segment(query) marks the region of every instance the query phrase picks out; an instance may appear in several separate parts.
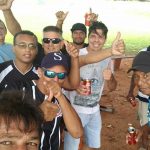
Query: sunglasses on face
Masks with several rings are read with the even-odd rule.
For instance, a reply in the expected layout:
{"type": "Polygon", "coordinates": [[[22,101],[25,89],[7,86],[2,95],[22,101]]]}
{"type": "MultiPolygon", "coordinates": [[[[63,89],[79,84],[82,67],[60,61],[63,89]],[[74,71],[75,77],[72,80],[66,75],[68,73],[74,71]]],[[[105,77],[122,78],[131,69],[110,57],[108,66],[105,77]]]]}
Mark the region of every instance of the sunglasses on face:
{"type": "Polygon", "coordinates": [[[47,44],[49,44],[51,42],[54,44],[58,44],[61,40],[62,39],[56,38],[51,38],[53,39],[47,38],[43,38],[43,42],[47,44]]]}
{"type": "Polygon", "coordinates": [[[57,76],[58,79],[66,79],[64,78],[68,75],[67,74],[66,72],[57,73],[53,71],[47,70],[44,68],[43,67],[44,73],[44,75],[49,78],[55,78],[57,76]]]}

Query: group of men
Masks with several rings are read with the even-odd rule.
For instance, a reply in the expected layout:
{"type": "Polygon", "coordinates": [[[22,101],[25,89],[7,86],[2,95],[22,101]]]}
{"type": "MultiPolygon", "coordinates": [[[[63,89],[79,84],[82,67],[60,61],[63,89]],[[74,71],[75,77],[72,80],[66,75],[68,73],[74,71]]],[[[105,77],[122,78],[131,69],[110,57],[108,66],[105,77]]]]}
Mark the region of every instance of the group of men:
{"type": "MultiPolygon", "coordinates": [[[[89,28],[88,35],[85,25],[81,23],[74,24],[71,28],[73,43],[70,43],[64,40],[62,36],[62,23],[66,17],[67,13],[60,12],[56,15],[58,19],[57,26],[47,26],[43,28],[43,34],[42,45],[39,43],[35,34],[27,30],[22,30],[20,25],[14,17],[10,7],[13,0],[8,0],[3,3],[1,8],[5,17],[8,30],[14,35],[13,50],[15,56],[8,61],[4,59],[0,66],[0,92],[3,93],[0,97],[0,102],[1,106],[0,111],[0,133],[5,136],[0,136],[0,145],[3,149],[14,148],[15,150],[21,146],[36,149],[47,149],[58,150],[60,146],[60,128],[62,117],[66,129],[64,137],[64,150],[78,150],[80,138],[84,133],[85,141],[84,149],[99,149],[101,145],[100,141],[101,123],[101,118],[99,108],[99,101],[101,97],[104,85],[107,81],[108,90],[112,91],[116,89],[117,83],[114,76],[113,65],[111,59],[111,55],[121,55],[124,51],[124,45],[123,40],[120,39],[120,33],[118,33],[111,47],[107,49],[102,49],[107,39],[107,34],[108,30],[106,24],[94,20],[89,28]],[[82,79],[89,79],[91,82],[91,94],[87,94],[88,89],[90,88],[82,84],[83,83],[82,79]],[[14,130],[16,135],[22,138],[20,143],[16,137],[12,140],[11,141],[9,134],[13,133],[14,130]],[[27,105],[25,104],[28,103],[25,111],[21,106],[27,105]],[[19,93],[9,92],[14,90],[19,90],[19,93]],[[85,44],[86,35],[88,38],[88,44],[85,44]],[[33,102],[35,104],[30,104],[29,100],[33,102]],[[9,105],[8,109],[6,109],[5,105],[9,105]],[[23,136],[27,137],[25,142],[23,136]],[[29,116],[31,111],[33,116],[29,116]],[[37,120],[37,115],[41,119],[37,120]],[[12,105],[10,102],[12,99],[12,105]],[[20,110],[18,107],[20,104],[20,110]],[[34,140],[39,138],[40,140],[34,140]],[[27,106],[32,105],[32,107],[27,106]]],[[[134,58],[132,66],[129,71],[133,71],[132,84],[128,96],[129,100],[133,95],[134,87],[137,86],[139,90],[137,98],[139,99],[139,109],[141,128],[138,136],[136,140],[138,141],[140,136],[142,136],[142,147],[148,150],[149,116],[150,104],[149,98],[150,92],[149,74],[150,70],[150,62],[149,64],[150,54],[147,47],[147,51],[142,51],[134,58]]],[[[6,35],[5,25],[2,32],[0,27],[1,35],[6,35]]]]}

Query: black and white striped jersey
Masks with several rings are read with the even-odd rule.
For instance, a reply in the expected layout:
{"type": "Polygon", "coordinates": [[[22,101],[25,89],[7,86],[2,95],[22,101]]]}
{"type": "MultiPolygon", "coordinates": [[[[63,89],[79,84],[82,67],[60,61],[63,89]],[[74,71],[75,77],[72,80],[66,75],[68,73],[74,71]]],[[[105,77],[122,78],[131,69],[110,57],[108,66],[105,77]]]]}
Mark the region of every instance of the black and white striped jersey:
{"type": "Polygon", "coordinates": [[[0,92],[2,92],[8,85],[9,84],[12,82],[14,84],[15,81],[18,85],[18,83],[22,83],[22,84],[29,81],[38,79],[37,72],[36,74],[36,69],[35,67],[31,67],[31,69],[27,72],[24,74],[21,73],[17,68],[12,60],[10,61],[8,61],[0,64],[0,92]]]}

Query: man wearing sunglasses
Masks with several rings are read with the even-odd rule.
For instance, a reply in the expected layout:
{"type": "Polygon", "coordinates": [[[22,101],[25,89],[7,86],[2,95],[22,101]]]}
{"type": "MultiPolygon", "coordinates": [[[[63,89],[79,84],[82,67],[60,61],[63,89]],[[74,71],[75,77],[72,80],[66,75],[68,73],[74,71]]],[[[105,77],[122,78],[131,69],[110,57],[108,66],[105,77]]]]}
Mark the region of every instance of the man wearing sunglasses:
{"type": "MultiPolygon", "coordinates": [[[[58,53],[51,52],[44,57],[41,63],[41,67],[39,67],[37,72],[38,72],[39,79],[26,82],[25,86],[18,82],[19,83],[14,83],[16,86],[17,84],[16,88],[23,92],[24,97],[30,95],[35,100],[42,110],[44,114],[45,121],[42,126],[43,132],[41,137],[40,150],[58,150],[60,145],[60,126],[62,118],[63,118],[66,127],[69,132],[74,138],[78,138],[82,136],[83,132],[83,128],[82,127],[81,122],[77,114],[69,102],[63,94],[61,89],[64,81],[68,74],[68,71],[69,67],[66,58],[61,52],[56,52],[58,53]]],[[[10,85],[7,86],[12,86],[12,84],[10,85]]]]}
{"type": "Polygon", "coordinates": [[[57,113],[51,121],[47,122],[43,125],[43,132],[41,140],[41,145],[40,149],[43,150],[49,150],[47,149],[57,150],[59,147],[60,139],[59,135],[60,120],[62,119],[62,115],[66,127],[72,136],[76,138],[81,136],[83,132],[82,127],[80,120],[75,111],[63,94],[61,88],[66,77],[67,77],[69,68],[68,63],[65,56],[60,52],[54,53],[56,52],[51,52],[46,55],[43,59],[41,63],[41,67],[39,68],[38,69],[38,74],[39,78],[40,79],[32,81],[34,82],[34,86],[31,88],[35,87],[35,98],[37,100],[44,100],[44,101],[41,106],[48,102],[56,106],[57,113]],[[39,94],[42,97],[38,98],[39,94]]]}
{"type": "MultiPolygon", "coordinates": [[[[124,53],[125,47],[123,40],[122,40],[118,38],[113,42],[111,47],[107,49],[105,49],[99,52],[94,52],[93,54],[89,54],[83,55],[79,57],[79,62],[80,66],[82,66],[91,63],[97,62],[109,57],[113,55],[122,55],[124,53]]],[[[21,31],[22,30],[20,25],[19,23],[14,16],[11,10],[12,2],[15,0],[1,0],[0,8],[3,12],[7,27],[10,33],[13,35],[17,32],[21,31]]],[[[51,50],[51,48],[48,48],[48,44],[47,46],[42,45],[39,43],[38,44],[38,54],[35,60],[33,61],[36,61],[36,64],[40,64],[43,57],[43,56],[47,54],[47,52],[51,50]],[[43,46],[44,50],[40,48],[42,47],[43,46]],[[46,48],[48,49],[45,49],[46,48]]],[[[58,38],[56,37],[58,36],[54,35],[50,37],[47,36],[46,31],[45,34],[43,29],[43,38],[58,38]]],[[[60,42],[60,46],[62,49],[62,42],[60,42]]],[[[61,50],[55,47],[56,48],[55,50],[57,51],[61,50]]],[[[61,35],[59,38],[61,39],[61,35]]],[[[51,44],[53,43],[51,42],[50,42],[51,44]]],[[[54,48],[53,50],[54,52],[54,48]]]]}

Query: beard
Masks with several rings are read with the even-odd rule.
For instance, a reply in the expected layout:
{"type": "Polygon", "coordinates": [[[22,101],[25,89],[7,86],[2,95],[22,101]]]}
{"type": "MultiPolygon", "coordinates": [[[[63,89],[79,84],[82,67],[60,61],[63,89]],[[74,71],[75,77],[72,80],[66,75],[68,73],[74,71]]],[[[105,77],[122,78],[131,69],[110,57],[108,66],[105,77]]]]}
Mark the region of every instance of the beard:
{"type": "Polygon", "coordinates": [[[77,45],[80,45],[84,44],[84,41],[80,42],[73,41],[73,43],[77,45]]]}

